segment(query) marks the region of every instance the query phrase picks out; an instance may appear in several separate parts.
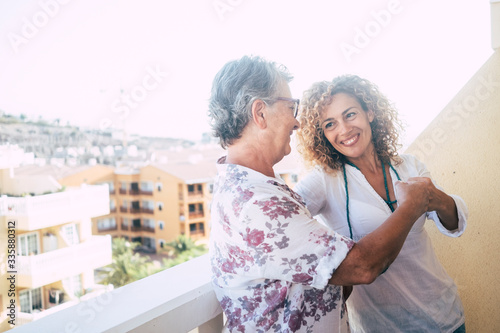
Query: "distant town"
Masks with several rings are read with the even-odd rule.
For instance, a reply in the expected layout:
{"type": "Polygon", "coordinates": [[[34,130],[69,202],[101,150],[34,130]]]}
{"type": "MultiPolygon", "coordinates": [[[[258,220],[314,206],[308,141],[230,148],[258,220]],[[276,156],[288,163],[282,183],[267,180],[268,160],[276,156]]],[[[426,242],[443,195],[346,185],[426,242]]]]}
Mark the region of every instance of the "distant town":
{"type": "Polygon", "coordinates": [[[6,114],[0,110],[0,145],[16,145],[27,153],[32,153],[33,159],[32,163],[40,166],[49,165],[63,166],[92,165],[100,164],[113,166],[134,165],[147,162],[155,162],[155,151],[164,150],[181,150],[192,147],[198,144],[213,145],[215,140],[207,133],[203,133],[199,142],[173,138],[149,137],[128,134],[121,130],[111,128],[104,130],[74,126],[67,123],[63,125],[60,119],[48,120],[43,118],[31,119],[22,114],[18,116],[6,114]]]}

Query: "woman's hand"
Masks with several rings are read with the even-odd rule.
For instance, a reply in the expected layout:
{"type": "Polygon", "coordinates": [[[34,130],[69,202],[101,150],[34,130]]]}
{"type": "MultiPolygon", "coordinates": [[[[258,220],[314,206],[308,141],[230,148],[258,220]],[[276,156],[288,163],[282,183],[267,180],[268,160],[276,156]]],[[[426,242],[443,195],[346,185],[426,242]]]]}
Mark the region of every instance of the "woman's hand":
{"type": "Polygon", "coordinates": [[[413,177],[408,179],[409,182],[414,181],[423,183],[427,188],[429,197],[428,212],[436,211],[440,220],[444,227],[450,230],[454,230],[458,228],[458,215],[456,206],[455,202],[452,197],[451,197],[436,187],[430,178],[426,177],[413,177]]]}
{"type": "Polygon", "coordinates": [[[399,208],[405,206],[410,209],[413,210],[417,217],[428,211],[430,194],[428,184],[424,181],[416,179],[410,179],[407,181],[396,181],[394,186],[398,207],[399,208]]]}

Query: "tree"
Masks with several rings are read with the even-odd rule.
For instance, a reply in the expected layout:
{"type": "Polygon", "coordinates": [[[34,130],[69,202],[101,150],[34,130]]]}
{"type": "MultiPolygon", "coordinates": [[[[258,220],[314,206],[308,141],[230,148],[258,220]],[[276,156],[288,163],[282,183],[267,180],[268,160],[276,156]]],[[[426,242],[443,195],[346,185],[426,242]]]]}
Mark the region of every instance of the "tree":
{"type": "Polygon", "coordinates": [[[198,245],[189,237],[182,235],[173,241],[165,244],[172,250],[172,257],[167,259],[163,259],[162,265],[156,265],[145,257],[133,251],[140,243],[132,243],[123,238],[114,238],[112,245],[112,264],[108,266],[108,270],[105,275],[101,283],[110,284],[117,288],[141,279],[199,256],[205,254],[208,250],[205,245],[198,245]]]}
{"type": "Polygon", "coordinates": [[[205,245],[198,245],[189,237],[185,235],[179,235],[176,239],[172,241],[165,244],[166,245],[173,250],[176,255],[179,255],[185,252],[190,251],[195,251],[206,252],[207,250],[205,245]]]}
{"type": "Polygon", "coordinates": [[[168,247],[171,248],[174,253],[174,257],[167,259],[163,259],[163,264],[164,268],[169,268],[187,261],[204,254],[208,252],[208,250],[205,245],[199,245],[194,242],[190,237],[184,235],[179,235],[174,241],[164,244],[168,247]]]}
{"type": "Polygon", "coordinates": [[[109,267],[109,270],[103,280],[103,284],[112,284],[115,288],[120,287],[148,276],[157,272],[163,269],[157,267],[147,259],[139,254],[134,252],[135,247],[140,244],[136,243],[132,243],[123,238],[114,238],[112,245],[112,263],[109,267]]]}

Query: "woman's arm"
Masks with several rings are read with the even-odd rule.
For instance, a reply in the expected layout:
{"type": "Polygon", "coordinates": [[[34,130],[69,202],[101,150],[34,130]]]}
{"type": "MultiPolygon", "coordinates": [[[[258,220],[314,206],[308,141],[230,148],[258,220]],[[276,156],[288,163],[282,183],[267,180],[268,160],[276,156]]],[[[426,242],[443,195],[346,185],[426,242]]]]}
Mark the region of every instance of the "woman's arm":
{"type": "Polygon", "coordinates": [[[329,280],[329,284],[340,285],[368,284],[373,282],[395,259],[399,253],[410,230],[417,219],[428,210],[429,198],[429,186],[425,181],[419,180],[411,180],[407,183],[401,182],[396,182],[396,187],[398,195],[398,207],[384,223],[371,233],[364,237],[357,243],[352,248],[329,280]]]}
{"type": "Polygon", "coordinates": [[[435,186],[430,178],[424,177],[413,177],[408,180],[422,181],[428,185],[429,191],[429,204],[428,211],[436,211],[442,225],[447,229],[451,231],[458,229],[458,215],[457,208],[455,202],[452,197],[448,195],[444,192],[439,189],[435,186]]]}
{"type": "Polygon", "coordinates": [[[411,155],[405,155],[406,162],[413,171],[409,175],[416,177],[411,179],[419,179],[427,182],[430,191],[429,206],[428,213],[435,212],[434,214],[428,215],[428,218],[432,218],[436,223],[438,227],[442,232],[451,236],[458,236],[462,233],[465,226],[465,221],[460,222],[460,218],[465,219],[467,214],[458,210],[467,210],[459,201],[458,205],[455,198],[445,193],[432,179],[431,174],[423,162],[420,161],[411,155]],[[452,231],[456,233],[450,234],[445,231],[452,231]]]}

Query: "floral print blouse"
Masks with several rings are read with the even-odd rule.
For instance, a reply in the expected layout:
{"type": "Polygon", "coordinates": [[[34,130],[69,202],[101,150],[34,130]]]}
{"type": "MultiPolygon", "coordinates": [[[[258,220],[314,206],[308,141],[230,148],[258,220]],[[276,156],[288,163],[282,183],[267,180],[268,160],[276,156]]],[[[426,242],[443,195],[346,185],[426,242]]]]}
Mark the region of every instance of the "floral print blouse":
{"type": "Polygon", "coordinates": [[[218,161],[218,174],[215,182],[211,214],[210,257],[213,274],[212,282],[218,299],[227,317],[226,329],[233,332],[348,332],[348,327],[341,287],[327,284],[332,274],[344,259],[354,244],[352,240],[339,234],[316,221],[307,210],[301,197],[290,189],[279,177],[272,178],[248,168],[232,164],[224,164],[225,158],[218,161]]]}

